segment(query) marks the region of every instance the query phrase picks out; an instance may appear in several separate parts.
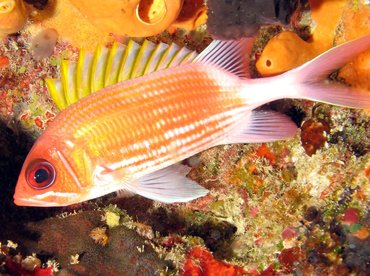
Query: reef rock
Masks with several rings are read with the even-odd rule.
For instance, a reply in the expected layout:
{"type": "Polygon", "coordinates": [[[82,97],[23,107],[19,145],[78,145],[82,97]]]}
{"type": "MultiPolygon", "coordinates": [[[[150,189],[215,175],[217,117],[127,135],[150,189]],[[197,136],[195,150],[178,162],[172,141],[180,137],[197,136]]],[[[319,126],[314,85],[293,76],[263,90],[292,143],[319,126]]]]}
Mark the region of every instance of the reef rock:
{"type": "Polygon", "coordinates": [[[166,263],[160,259],[151,247],[144,242],[146,241],[134,231],[129,229],[124,226],[118,226],[112,229],[107,230],[108,242],[104,245],[95,242],[90,236],[91,231],[95,228],[104,225],[101,220],[102,212],[98,211],[87,211],[62,218],[52,218],[37,222],[32,222],[27,225],[27,231],[29,231],[29,239],[18,242],[27,248],[29,254],[33,252],[53,258],[60,264],[60,272],[66,275],[102,275],[102,271],[106,275],[153,275],[157,272],[165,267],[166,263]]]}

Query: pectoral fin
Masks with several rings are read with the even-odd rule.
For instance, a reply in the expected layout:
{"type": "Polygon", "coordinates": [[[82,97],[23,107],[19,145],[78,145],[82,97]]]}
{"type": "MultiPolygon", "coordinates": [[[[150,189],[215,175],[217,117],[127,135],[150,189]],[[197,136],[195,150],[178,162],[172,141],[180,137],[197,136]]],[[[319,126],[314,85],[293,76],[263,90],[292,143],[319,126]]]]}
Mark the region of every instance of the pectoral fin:
{"type": "Polygon", "coordinates": [[[125,185],[125,188],[132,192],[133,192],[150,199],[166,203],[183,202],[190,201],[208,194],[208,190],[204,188],[195,182],[187,178],[186,175],[190,170],[190,168],[184,165],[176,164],[149,174],[135,181],[125,185]]]}

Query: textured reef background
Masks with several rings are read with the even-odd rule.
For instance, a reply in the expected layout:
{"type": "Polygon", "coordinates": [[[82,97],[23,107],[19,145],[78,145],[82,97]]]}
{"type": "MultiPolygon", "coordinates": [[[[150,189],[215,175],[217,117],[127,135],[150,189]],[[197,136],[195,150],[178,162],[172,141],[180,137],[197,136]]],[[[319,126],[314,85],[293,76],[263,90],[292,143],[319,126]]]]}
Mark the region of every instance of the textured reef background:
{"type": "MultiPolygon", "coordinates": [[[[301,100],[286,100],[274,102],[263,108],[276,110],[289,115],[300,128],[293,140],[263,144],[227,145],[212,148],[184,161],[193,167],[188,176],[210,190],[209,195],[189,203],[166,205],[137,196],[118,198],[112,195],[76,205],[62,208],[30,208],[14,206],[12,197],[22,163],[34,141],[59,112],[45,85],[45,78],[60,78],[61,60],[76,61],[80,48],[92,52],[98,43],[111,47],[113,41],[124,42],[135,36],[125,29],[126,37],[109,33],[116,8],[113,0],[104,2],[104,7],[112,12],[112,18],[105,22],[91,9],[82,7],[72,1],[0,1],[0,95],[0,273],[7,275],[197,275],[311,275],[366,275],[370,269],[370,215],[368,207],[370,176],[370,130],[369,111],[343,108],[301,100]]],[[[139,30],[152,42],[175,42],[192,50],[202,51],[214,37],[230,39],[257,33],[250,66],[254,77],[267,76],[280,73],[295,67],[335,45],[370,33],[370,9],[368,1],[275,1],[278,6],[269,6],[273,1],[229,1],[207,0],[208,10],[202,1],[185,0],[178,8],[170,11],[168,16],[175,16],[171,22],[157,24],[156,11],[161,11],[161,1],[140,1],[139,15],[154,28],[139,30]],[[270,8],[261,16],[261,5],[270,8]]],[[[329,77],[334,81],[352,85],[370,91],[369,66],[370,54],[369,50],[329,77]]],[[[140,43],[143,38],[134,38],[140,43]]]]}

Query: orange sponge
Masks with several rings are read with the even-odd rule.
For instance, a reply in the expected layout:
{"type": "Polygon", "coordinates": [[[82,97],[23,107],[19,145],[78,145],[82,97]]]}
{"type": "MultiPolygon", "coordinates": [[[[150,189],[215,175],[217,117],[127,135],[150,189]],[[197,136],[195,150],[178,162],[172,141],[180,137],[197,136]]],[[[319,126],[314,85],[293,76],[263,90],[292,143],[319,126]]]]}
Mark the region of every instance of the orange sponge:
{"type": "MultiPolygon", "coordinates": [[[[335,41],[339,44],[366,35],[370,35],[370,5],[355,4],[353,0],[345,9],[342,18],[342,31],[335,41]]],[[[348,83],[357,88],[361,88],[370,92],[370,49],[357,56],[354,60],[347,64],[340,70],[339,77],[343,78],[348,83]]]]}
{"type": "Polygon", "coordinates": [[[335,30],[339,22],[345,6],[347,2],[346,0],[333,0],[329,1],[319,0],[310,0],[311,15],[314,25],[311,41],[307,42],[303,41],[300,37],[293,32],[282,32],[268,42],[261,55],[256,65],[258,72],[263,76],[269,76],[281,73],[294,68],[304,63],[323,52],[331,48],[333,44],[335,34],[335,30]]]}

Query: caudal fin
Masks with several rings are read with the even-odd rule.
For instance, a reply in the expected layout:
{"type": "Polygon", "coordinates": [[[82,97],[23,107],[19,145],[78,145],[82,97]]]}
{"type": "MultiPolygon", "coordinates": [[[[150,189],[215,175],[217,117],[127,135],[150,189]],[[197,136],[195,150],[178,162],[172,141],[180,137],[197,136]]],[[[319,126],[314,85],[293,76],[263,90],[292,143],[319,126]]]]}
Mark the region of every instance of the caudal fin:
{"type": "Polygon", "coordinates": [[[370,108],[370,92],[360,91],[347,86],[337,84],[326,80],[327,77],[330,73],[344,65],[360,53],[370,48],[370,35],[368,35],[335,47],[327,51],[308,62],[297,68],[285,73],[286,77],[295,84],[297,89],[294,97],[299,98],[303,98],[327,103],[342,106],[357,108],[370,108]]]}

